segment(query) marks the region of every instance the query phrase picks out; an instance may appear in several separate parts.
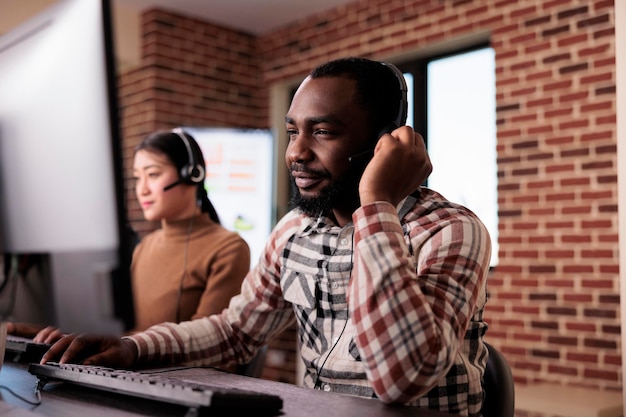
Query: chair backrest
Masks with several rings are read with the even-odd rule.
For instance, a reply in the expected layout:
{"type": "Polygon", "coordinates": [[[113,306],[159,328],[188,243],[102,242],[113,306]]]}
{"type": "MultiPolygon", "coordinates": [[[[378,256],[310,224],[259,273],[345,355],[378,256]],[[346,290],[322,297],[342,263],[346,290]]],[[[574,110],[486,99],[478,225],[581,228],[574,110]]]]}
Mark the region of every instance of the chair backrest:
{"type": "Polygon", "coordinates": [[[238,366],[236,372],[238,374],[257,378],[261,377],[265,362],[268,346],[264,345],[257,353],[255,357],[247,364],[238,366]]]}
{"type": "Polygon", "coordinates": [[[510,367],[503,354],[491,345],[485,342],[489,352],[489,356],[485,370],[484,381],[484,386],[485,396],[482,408],[482,413],[483,417],[513,417],[515,409],[515,398],[514,381],[510,367]]]}

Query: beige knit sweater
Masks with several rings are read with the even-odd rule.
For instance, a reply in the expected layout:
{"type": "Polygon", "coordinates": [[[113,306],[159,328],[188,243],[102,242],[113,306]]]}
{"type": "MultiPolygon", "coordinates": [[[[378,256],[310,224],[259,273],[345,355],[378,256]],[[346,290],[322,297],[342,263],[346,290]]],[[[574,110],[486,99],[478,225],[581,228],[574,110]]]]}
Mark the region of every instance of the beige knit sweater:
{"type": "Polygon", "coordinates": [[[210,220],[204,212],[202,215],[189,219],[164,223],[162,228],[145,236],[134,250],[131,268],[136,319],[135,330],[143,330],[154,324],[187,320],[221,312],[228,304],[230,299],[240,292],[241,284],[250,267],[250,252],[247,243],[237,234],[226,229],[210,220]],[[179,298],[178,292],[182,284],[182,291],[179,298]]]}

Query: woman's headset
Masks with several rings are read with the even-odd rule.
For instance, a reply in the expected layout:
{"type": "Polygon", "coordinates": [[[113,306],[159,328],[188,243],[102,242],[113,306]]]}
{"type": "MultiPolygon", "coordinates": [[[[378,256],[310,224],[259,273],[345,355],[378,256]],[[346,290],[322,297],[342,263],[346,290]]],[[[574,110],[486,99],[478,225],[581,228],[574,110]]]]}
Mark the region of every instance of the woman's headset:
{"type": "Polygon", "coordinates": [[[182,183],[186,184],[195,185],[203,182],[205,178],[205,167],[199,162],[195,152],[191,145],[188,135],[182,128],[178,127],[171,130],[171,132],[179,137],[183,142],[186,148],[188,155],[188,162],[181,168],[180,172],[179,179],[173,183],[166,186],[163,190],[166,191],[182,183]]]}
{"type": "Polygon", "coordinates": [[[193,149],[187,134],[182,128],[178,127],[172,130],[172,132],[181,138],[187,150],[188,156],[188,163],[181,168],[180,175],[180,181],[189,184],[195,184],[203,182],[205,178],[205,169],[203,165],[197,161],[196,154],[193,149]]]}

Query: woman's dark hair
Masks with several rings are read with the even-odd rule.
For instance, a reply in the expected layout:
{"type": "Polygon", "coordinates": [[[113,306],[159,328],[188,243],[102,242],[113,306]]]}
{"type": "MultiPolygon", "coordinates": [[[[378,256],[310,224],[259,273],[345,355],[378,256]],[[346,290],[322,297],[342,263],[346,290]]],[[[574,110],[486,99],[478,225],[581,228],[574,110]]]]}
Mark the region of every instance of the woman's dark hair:
{"type": "MultiPolygon", "coordinates": [[[[192,157],[196,160],[190,160],[189,153],[183,138],[173,131],[164,130],[160,130],[149,135],[135,147],[135,152],[142,150],[153,152],[165,155],[174,165],[177,169],[180,178],[184,168],[191,164],[198,164],[205,168],[206,165],[202,152],[196,140],[188,133],[184,132],[185,136],[193,154],[192,157]]],[[[218,215],[213,205],[208,197],[203,181],[197,183],[196,188],[196,192],[197,200],[202,212],[208,213],[209,217],[215,222],[219,224],[220,220],[218,215]]]]}

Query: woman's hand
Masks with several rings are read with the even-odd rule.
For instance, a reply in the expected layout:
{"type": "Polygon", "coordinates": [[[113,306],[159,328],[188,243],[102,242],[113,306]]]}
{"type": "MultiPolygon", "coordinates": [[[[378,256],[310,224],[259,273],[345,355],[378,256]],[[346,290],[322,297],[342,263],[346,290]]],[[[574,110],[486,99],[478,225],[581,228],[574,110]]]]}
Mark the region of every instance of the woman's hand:
{"type": "Polygon", "coordinates": [[[36,336],[45,326],[36,324],[16,322],[7,322],[7,334],[28,338],[35,338],[36,336]]]}
{"type": "Polygon", "coordinates": [[[57,328],[52,326],[48,326],[37,333],[37,335],[32,339],[36,343],[53,344],[64,336],[64,334],[61,330],[57,328]]]}

